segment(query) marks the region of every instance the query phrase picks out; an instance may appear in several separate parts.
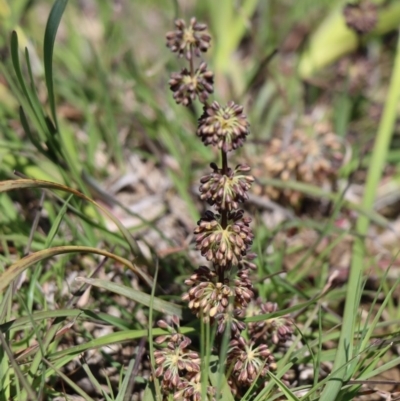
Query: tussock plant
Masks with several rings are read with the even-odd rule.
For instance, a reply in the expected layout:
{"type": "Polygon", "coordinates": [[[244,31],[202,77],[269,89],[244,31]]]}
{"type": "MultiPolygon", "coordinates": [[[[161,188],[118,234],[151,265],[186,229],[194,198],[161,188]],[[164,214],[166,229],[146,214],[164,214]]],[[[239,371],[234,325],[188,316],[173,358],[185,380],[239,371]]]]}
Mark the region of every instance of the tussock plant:
{"type": "MultiPolygon", "coordinates": [[[[228,154],[245,144],[246,137],[250,134],[250,126],[243,107],[231,101],[226,105],[221,105],[216,101],[209,103],[208,97],[213,93],[213,73],[207,69],[206,63],[199,58],[209,49],[211,42],[206,26],[192,18],[188,26],[182,19],[175,22],[176,30],[166,34],[167,46],[189,64],[179,73],[172,73],[169,85],[177,104],[188,106],[198,100],[203,106],[203,112],[198,121],[197,134],[205,146],[213,146],[220,151],[220,166],[211,162],[211,171],[200,179],[200,198],[208,203],[214,210],[207,210],[199,221],[194,231],[196,248],[205,259],[207,264],[197,268],[184,283],[189,287],[182,298],[201,323],[210,325],[215,337],[211,353],[219,356],[228,383],[234,395],[239,399],[252,387],[251,394],[256,395],[268,382],[268,372],[276,370],[275,350],[285,348],[293,333],[293,323],[289,316],[265,318],[269,314],[277,312],[277,304],[258,299],[253,285],[251,272],[257,268],[253,261],[257,255],[250,251],[254,237],[250,219],[239,206],[248,199],[248,193],[254,180],[248,165],[240,164],[233,168],[229,166],[228,154]],[[265,315],[258,322],[246,323],[244,318],[265,315]],[[223,351],[224,336],[228,341],[227,348],[223,351]]],[[[163,347],[155,353],[156,369],[154,375],[161,378],[161,387],[166,398],[169,393],[176,399],[191,400],[201,400],[201,364],[205,362],[201,360],[200,354],[190,347],[191,339],[179,333],[179,321],[174,317],[170,325],[163,320],[159,321],[158,326],[169,330],[170,334],[156,338],[156,343],[163,347]]],[[[207,399],[213,400],[216,396],[216,387],[208,386],[207,399]]]]}

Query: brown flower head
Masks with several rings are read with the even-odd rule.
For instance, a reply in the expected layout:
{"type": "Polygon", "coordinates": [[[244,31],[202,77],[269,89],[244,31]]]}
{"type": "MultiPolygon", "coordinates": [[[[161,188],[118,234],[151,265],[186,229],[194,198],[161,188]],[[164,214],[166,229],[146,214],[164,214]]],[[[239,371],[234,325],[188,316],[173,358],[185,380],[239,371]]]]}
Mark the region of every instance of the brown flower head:
{"type": "Polygon", "coordinates": [[[197,317],[202,317],[204,322],[208,322],[218,314],[224,313],[229,304],[229,299],[233,294],[231,288],[226,284],[217,281],[217,274],[204,266],[200,266],[189,279],[185,280],[185,284],[191,287],[189,291],[182,296],[182,299],[189,302],[188,307],[195,313],[197,317]]]}
{"type": "Polygon", "coordinates": [[[257,254],[253,252],[248,252],[242,259],[239,264],[239,269],[246,269],[255,270],[257,269],[257,265],[252,261],[257,258],[257,254]]]}
{"type": "MultiPolygon", "coordinates": [[[[283,316],[268,318],[262,321],[248,323],[248,329],[251,339],[257,343],[272,343],[276,345],[284,346],[292,336],[293,332],[293,321],[288,314],[283,316]]],[[[268,302],[263,303],[260,298],[253,303],[252,307],[247,309],[247,317],[274,313],[278,310],[278,306],[276,303],[268,302]]]]}
{"type": "Polygon", "coordinates": [[[259,375],[261,378],[266,376],[267,371],[276,369],[274,357],[266,344],[258,345],[251,341],[247,341],[243,337],[239,337],[232,340],[229,345],[228,354],[228,365],[233,366],[232,375],[235,381],[241,386],[250,386],[259,375]]]}
{"type": "Polygon", "coordinates": [[[166,33],[167,47],[169,47],[172,52],[176,52],[180,57],[185,56],[187,60],[191,60],[193,52],[196,56],[200,56],[201,52],[206,52],[210,46],[211,36],[206,32],[207,28],[207,25],[202,23],[198,23],[195,18],[191,18],[189,26],[187,26],[184,20],[180,19],[176,20],[175,23],[176,30],[166,33]]]}
{"type": "Polygon", "coordinates": [[[213,93],[213,73],[207,69],[206,63],[202,62],[192,77],[190,72],[185,68],[179,73],[175,72],[171,74],[171,78],[169,81],[170,88],[173,93],[173,97],[177,103],[186,106],[190,105],[198,96],[200,103],[205,103],[210,93],[213,93]]]}
{"type": "Polygon", "coordinates": [[[235,304],[238,309],[246,309],[248,305],[254,297],[253,287],[252,282],[248,274],[248,269],[243,269],[238,272],[236,277],[233,281],[233,287],[235,299],[235,304]]]}
{"type": "MultiPolygon", "coordinates": [[[[182,380],[179,385],[179,389],[174,395],[174,399],[182,401],[202,401],[202,388],[201,377],[200,373],[195,373],[190,378],[182,380]]],[[[216,400],[215,396],[216,392],[215,388],[211,386],[207,386],[207,390],[206,401],[214,401],[216,400]]]]}
{"type": "Polygon", "coordinates": [[[210,106],[205,106],[203,114],[199,120],[199,125],[197,130],[197,134],[202,140],[205,145],[211,145],[216,146],[226,152],[236,149],[242,146],[246,137],[249,133],[249,125],[246,116],[243,112],[243,107],[234,103],[233,101],[229,102],[227,106],[221,107],[218,102],[214,101],[210,106]]]}
{"type": "MultiPolygon", "coordinates": [[[[332,132],[328,124],[315,122],[312,117],[306,115],[300,123],[298,128],[288,131],[288,136],[285,131],[278,137],[272,138],[266,150],[262,161],[263,165],[261,175],[284,181],[296,181],[315,185],[326,188],[333,188],[337,182],[339,169],[343,162],[345,154],[343,141],[332,132]]],[[[288,205],[299,208],[305,196],[302,192],[288,187],[281,188],[268,185],[264,189],[267,196],[283,205],[288,205]]]]}
{"type": "Polygon", "coordinates": [[[217,334],[223,334],[228,326],[232,337],[238,337],[242,331],[246,329],[246,323],[242,321],[240,317],[242,312],[241,309],[234,309],[234,305],[230,304],[228,308],[227,307],[223,313],[219,313],[215,316],[215,320],[217,325],[217,334]]]}
{"type": "Polygon", "coordinates": [[[223,173],[222,169],[219,169],[215,163],[211,163],[210,167],[214,170],[212,173],[202,177],[200,181],[201,185],[199,189],[201,193],[200,198],[207,201],[210,205],[214,205],[217,210],[220,211],[238,209],[238,203],[244,203],[248,198],[247,190],[248,191],[255,178],[250,175],[245,175],[250,171],[250,167],[246,165],[237,165],[235,169],[233,170],[229,168],[227,174],[223,173]]]}
{"type": "Polygon", "coordinates": [[[376,25],[378,17],[377,9],[377,5],[372,2],[368,0],[363,0],[357,4],[347,4],[344,8],[343,12],[347,26],[355,31],[359,34],[364,34],[368,33],[373,30],[376,25]]]}
{"type": "MultiPolygon", "coordinates": [[[[200,358],[197,352],[189,350],[188,347],[191,343],[190,339],[180,333],[173,327],[162,320],[157,323],[160,328],[166,329],[171,333],[166,335],[160,336],[155,339],[156,344],[165,346],[163,348],[154,352],[155,361],[156,367],[154,375],[158,377],[162,376],[161,386],[167,391],[177,389],[182,379],[186,374],[200,371],[200,358]]],[[[174,321],[179,324],[179,320],[175,317],[174,321]]]]}
{"type": "Polygon", "coordinates": [[[245,255],[252,243],[253,235],[249,226],[251,219],[247,217],[243,217],[243,210],[233,211],[228,213],[228,219],[226,228],[221,226],[221,217],[208,210],[202,219],[198,222],[198,226],[195,230],[196,247],[207,260],[212,261],[215,265],[224,266],[237,265],[245,255]]]}

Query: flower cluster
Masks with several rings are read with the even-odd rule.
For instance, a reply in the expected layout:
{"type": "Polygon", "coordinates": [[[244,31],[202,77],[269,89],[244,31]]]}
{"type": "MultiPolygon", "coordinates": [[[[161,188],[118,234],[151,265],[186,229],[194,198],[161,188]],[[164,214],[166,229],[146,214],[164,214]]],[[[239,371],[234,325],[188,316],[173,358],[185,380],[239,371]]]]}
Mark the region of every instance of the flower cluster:
{"type": "Polygon", "coordinates": [[[248,198],[247,192],[254,181],[253,177],[247,174],[250,170],[249,166],[243,164],[237,165],[233,171],[230,167],[224,174],[215,163],[211,163],[210,167],[213,169],[213,172],[201,178],[201,185],[199,189],[200,193],[201,193],[200,198],[207,201],[211,205],[215,207],[217,211],[226,210],[235,210],[239,208],[239,203],[245,202],[248,198]]]}
{"type": "Polygon", "coordinates": [[[222,215],[215,215],[212,211],[207,211],[201,220],[199,220],[198,225],[194,232],[196,237],[196,247],[207,260],[219,266],[225,266],[237,265],[245,255],[252,243],[253,235],[249,226],[251,219],[247,217],[243,217],[244,212],[242,210],[225,212],[226,220],[224,224],[222,215]]]}
{"type": "Polygon", "coordinates": [[[378,10],[377,5],[369,0],[361,0],[358,4],[353,4],[349,3],[344,7],[343,12],[347,26],[351,29],[355,31],[359,35],[366,34],[372,31],[375,27],[377,23],[378,17],[378,10]]]}
{"type": "MultiPolygon", "coordinates": [[[[155,340],[156,344],[163,345],[165,347],[155,351],[154,356],[157,367],[154,373],[154,377],[161,378],[161,385],[164,395],[173,394],[177,399],[186,400],[192,400],[201,401],[200,365],[201,361],[198,353],[188,348],[191,344],[191,340],[179,332],[179,320],[176,316],[172,316],[172,325],[163,320],[158,321],[158,327],[168,330],[169,334],[157,337],[155,340]]],[[[214,390],[210,385],[208,392],[210,401],[214,400],[214,390]]]]}
{"type": "Polygon", "coordinates": [[[205,145],[211,145],[216,146],[226,152],[232,151],[243,145],[247,135],[249,134],[249,124],[246,116],[243,112],[243,107],[238,105],[231,101],[225,107],[221,107],[218,102],[214,101],[210,106],[204,106],[204,110],[203,114],[200,118],[198,127],[197,134],[202,140],[205,145]]]}
{"type": "MultiPolygon", "coordinates": [[[[272,138],[261,162],[262,176],[283,181],[296,181],[311,184],[330,189],[334,188],[338,179],[338,173],[344,159],[344,148],[342,140],[335,135],[325,123],[317,123],[311,119],[304,118],[299,126],[289,131],[285,138],[280,136],[272,138]]],[[[283,205],[291,206],[296,209],[300,208],[305,195],[298,190],[287,187],[281,188],[271,185],[267,185],[261,190],[271,199],[283,205]]]]}
{"type": "MultiPolygon", "coordinates": [[[[201,59],[197,68],[194,60],[209,49],[211,40],[205,25],[192,18],[189,25],[180,19],[175,22],[176,30],[167,34],[167,45],[172,51],[187,60],[188,65],[179,72],[172,73],[169,85],[177,104],[188,106],[197,100],[203,104],[203,113],[198,121],[197,134],[205,145],[214,147],[220,151],[221,165],[211,163],[211,171],[200,179],[200,198],[213,207],[216,211],[207,210],[198,222],[194,232],[195,246],[210,265],[198,267],[185,282],[189,289],[181,296],[190,309],[202,322],[215,327],[216,337],[213,352],[219,355],[223,337],[229,335],[229,344],[225,361],[219,362],[226,367],[227,380],[233,393],[240,398],[252,385],[254,394],[261,389],[269,371],[277,369],[273,352],[277,346],[282,347],[293,333],[290,317],[265,319],[248,325],[244,319],[276,312],[278,305],[254,300],[255,294],[250,274],[256,267],[254,260],[256,255],[250,251],[254,237],[251,227],[251,220],[239,206],[248,199],[248,193],[254,181],[248,165],[238,164],[234,169],[228,166],[228,153],[242,146],[249,134],[250,127],[242,106],[231,101],[222,107],[216,100],[209,104],[208,99],[213,92],[214,75],[201,59]]],[[[163,347],[155,352],[156,366],[154,376],[159,378],[166,395],[173,395],[173,399],[199,400],[201,396],[201,386],[200,361],[198,353],[190,349],[190,339],[163,321],[158,325],[171,333],[157,338],[156,343],[163,347]]],[[[207,390],[208,399],[212,400],[216,394],[211,385],[207,390]]],[[[180,326],[175,317],[175,327],[180,326]]]]}
{"type": "Polygon", "coordinates": [[[175,23],[176,30],[166,33],[167,45],[172,52],[177,52],[180,57],[185,56],[187,60],[191,60],[193,57],[193,53],[199,58],[202,52],[206,52],[210,46],[211,36],[206,32],[207,28],[206,24],[198,23],[195,17],[191,18],[189,26],[187,26],[184,20],[180,19],[176,20],[175,23]]]}
{"type": "Polygon", "coordinates": [[[213,93],[213,73],[207,69],[207,64],[202,62],[192,75],[185,67],[179,74],[175,72],[171,74],[171,78],[169,81],[170,88],[173,93],[173,96],[177,104],[181,104],[185,106],[189,105],[198,97],[201,103],[205,103],[209,95],[213,93]]]}

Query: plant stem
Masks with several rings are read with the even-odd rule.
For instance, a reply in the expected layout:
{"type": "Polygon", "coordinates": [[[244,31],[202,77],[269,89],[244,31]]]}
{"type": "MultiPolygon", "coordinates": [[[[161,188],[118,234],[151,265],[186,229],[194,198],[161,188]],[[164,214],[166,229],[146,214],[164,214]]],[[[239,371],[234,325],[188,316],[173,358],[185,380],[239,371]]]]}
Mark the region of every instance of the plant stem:
{"type": "MultiPolygon", "coordinates": [[[[221,152],[222,162],[222,174],[227,175],[228,175],[228,167],[227,152],[225,152],[222,148],[221,152]]],[[[228,212],[227,210],[223,210],[221,213],[221,225],[224,230],[227,226],[228,220],[228,212]]]]}
{"type": "Polygon", "coordinates": [[[190,53],[191,55],[189,63],[190,67],[190,75],[193,79],[194,75],[194,65],[193,61],[194,57],[194,52],[193,47],[194,46],[190,45],[190,53]]]}

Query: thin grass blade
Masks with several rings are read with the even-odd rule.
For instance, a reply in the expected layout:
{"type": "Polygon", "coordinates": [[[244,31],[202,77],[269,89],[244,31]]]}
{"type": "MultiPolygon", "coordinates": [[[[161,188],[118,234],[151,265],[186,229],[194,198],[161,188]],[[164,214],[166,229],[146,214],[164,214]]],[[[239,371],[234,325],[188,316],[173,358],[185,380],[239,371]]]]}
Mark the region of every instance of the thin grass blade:
{"type": "Polygon", "coordinates": [[[151,304],[156,311],[166,314],[179,316],[177,317],[182,318],[182,307],[160,299],[155,297],[152,301],[151,295],[138,291],[128,287],[105,280],[97,279],[92,279],[81,277],[77,277],[76,280],[97,287],[102,288],[120,295],[135,301],[150,308],[151,304]]]}
{"type": "Polygon", "coordinates": [[[126,266],[139,275],[142,275],[139,269],[128,260],[112,253],[96,248],[77,246],[62,246],[58,247],[55,247],[43,250],[27,256],[12,264],[4,273],[0,275],[0,293],[20,274],[26,269],[39,262],[58,255],[70,253],[89,253],[98,254],[113,259],[126,266]]]}
{"type": "Polygon", "coordinates": [[[58,127],[58,122],[57,122],[55,101],[53,81],[53,68],[52,64],[54,45],[55,40],[58,28],[63,14],[67,4],[69,0],[57,0],[54,4],[49,16],[46,27],[44,39],[44,61],[45,77],[51,111],[54,124],[58,127]]]}

